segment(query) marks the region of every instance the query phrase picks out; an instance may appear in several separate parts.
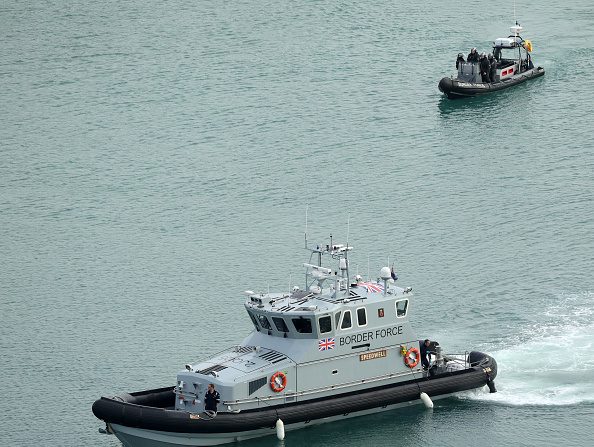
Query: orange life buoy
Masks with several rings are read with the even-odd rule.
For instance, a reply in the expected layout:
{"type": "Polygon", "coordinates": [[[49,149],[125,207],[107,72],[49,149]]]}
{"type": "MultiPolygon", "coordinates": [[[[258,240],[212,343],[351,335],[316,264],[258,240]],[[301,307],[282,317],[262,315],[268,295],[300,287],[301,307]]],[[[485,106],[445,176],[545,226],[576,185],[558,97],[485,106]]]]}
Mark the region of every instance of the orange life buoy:
{"type": "Polygon", "coordinates": [[[278,393],[279,392],[283,391],[285,388],[287,383],[287,379],[285,374],[284,373],[279,371],[273,374],[270,380],[270,386],[273,391],[278,393]]]}
{"type": "Polygon", "coordinates": [[[404,358],[404,361],[406,365],[410,368],[415,368],[418,364],[420,360],[420,352],[418,348],[414,347],[408,350],[404,358]]]}

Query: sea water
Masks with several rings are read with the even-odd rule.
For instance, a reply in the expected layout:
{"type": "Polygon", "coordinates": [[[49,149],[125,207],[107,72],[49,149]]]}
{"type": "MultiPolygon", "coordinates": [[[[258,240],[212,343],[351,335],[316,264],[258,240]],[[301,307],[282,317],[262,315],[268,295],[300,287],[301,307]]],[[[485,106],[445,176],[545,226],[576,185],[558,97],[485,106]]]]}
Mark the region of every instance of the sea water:
{"type": "Polygon", "coordinates": [[[97,397],[171,385],[182,366],[240,342],[252,327],[242,308],[243,290],[287,290],[303,283],[305,212],[308,208],[308,235],[311,242],[347,241],[352,245],[351,268],[374,279],[382,266],[394,264],[400,286],[413,286],[412,321],[417,337],[437,339],[446,352],[486,351],[498,360],[497,394],[481,389],[438,401],[431,412],[422,406],[289,432],[283,444],[272,437],[246,442],[245,446],[364,445],[589,445],[594,438],[594,150],[591,126],[594,103],[594,6],[590,0],[521,2],[515,14],[533,45],[533,61],[546,69],[546,76],[491,96],[455,102],[445,99],[437,89],[439,78],[453,74],[457,52],[488,51],[494,38],[506,37],[514,20],[513,3],[433,1],[422,2],[352,1],[114,2],[13,1],[0,5],[0,422],[1,446],[117,446],[116,438],[97,433],[102,424],[90,411],[97,397]]]}

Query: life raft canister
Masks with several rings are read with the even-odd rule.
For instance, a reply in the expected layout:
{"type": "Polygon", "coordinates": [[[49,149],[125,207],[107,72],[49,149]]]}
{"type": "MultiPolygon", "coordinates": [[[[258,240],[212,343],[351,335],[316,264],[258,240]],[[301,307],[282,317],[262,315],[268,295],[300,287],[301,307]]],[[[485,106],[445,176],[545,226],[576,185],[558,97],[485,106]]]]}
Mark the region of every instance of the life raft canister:
{"type": "Polygon", "coordinates": [[[279,371],[279,372],[274,373],[271,377],[270,382],[270,386],[273,391],[278,393],[279,392],[283,391],[285,388],[287,383],[287,379],[285,374],[284,373],[279,371]]]}
{"type": "Polygon", "coordinates": [[[420,358],[420,352],[418,348],[414,347],[413,347],[408,350],[408,351],[405,356],[404,359],[405,364],[410,368],[414,368],[418,365],[420,358]]]}

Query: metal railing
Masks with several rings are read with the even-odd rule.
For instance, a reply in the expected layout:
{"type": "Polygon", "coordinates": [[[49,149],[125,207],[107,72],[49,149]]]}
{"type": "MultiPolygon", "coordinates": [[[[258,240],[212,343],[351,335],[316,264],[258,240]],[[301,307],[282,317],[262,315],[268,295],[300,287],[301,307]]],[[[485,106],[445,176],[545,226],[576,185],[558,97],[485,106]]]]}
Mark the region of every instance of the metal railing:
{"type": "Polygon", "coordinates": [[[330,391],[354,387],[362,384],[366,384],[399,377],[410,375],[414,377],[414,373],[423,373],[422,368],[417,368],[412,370],[399,373],[390,373],[365,379],[359,379],[350,381],[302,391],[286,393],[280,396],[271,395],[253,398],[241,399],[223,402],[224,405],[233,405],[280,400],[284,400],[287,398],[294,398],[324,393],[330,391]]]}

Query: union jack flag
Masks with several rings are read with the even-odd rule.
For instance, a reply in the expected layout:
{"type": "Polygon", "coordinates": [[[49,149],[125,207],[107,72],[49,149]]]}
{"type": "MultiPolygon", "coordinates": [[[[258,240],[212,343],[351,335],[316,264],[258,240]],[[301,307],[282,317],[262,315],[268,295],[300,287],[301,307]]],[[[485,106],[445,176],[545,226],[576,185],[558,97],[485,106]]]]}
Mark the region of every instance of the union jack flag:
{"type": "Polygon", "coordinates": [[[383,286],[380,284],[369,282],[363,282],[356,285],[366,288],[367,292],[369,293],[374,292],[378,293],[383,291],[383,286]]]}
{"type": "Polygon", "coordinates": [[[327,338],[323,339],[320,339],[318,349],[319,347],[319,351],[331,350],[335,348],[335,338],[327,338]]]}

